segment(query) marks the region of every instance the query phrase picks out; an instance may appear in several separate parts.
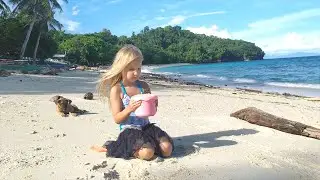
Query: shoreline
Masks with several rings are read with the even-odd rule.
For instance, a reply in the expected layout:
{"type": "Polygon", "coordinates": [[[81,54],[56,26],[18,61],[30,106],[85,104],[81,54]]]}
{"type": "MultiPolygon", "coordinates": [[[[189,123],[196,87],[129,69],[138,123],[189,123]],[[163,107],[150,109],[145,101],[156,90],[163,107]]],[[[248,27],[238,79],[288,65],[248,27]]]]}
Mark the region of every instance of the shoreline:
{"type": "MultiPolygon", "coordinates": [[[[178,76],[172,76],[161,73],[156,72],[152,71],[159,68],[167,67],[182,66],[187,65],[191,65],[193,64],[183,63],[182,64],[178,64],[170,65],[170,64],[162,66],[163,65],[156,65],[144,67],[146,69],[141,73],[146,75],[145,76],[155,77],[156,78],[164,81],[168,81],[178,83],[184,85],[190,85],[202,87],[207,88],[222,89],[229,90],[244,91],[258,93],[277,95],[284,96],[298,97],[307,98],[320,98],[320,96],[316,95],[302,95],[298,93],[294,93],[290,92],[289,88],[280,87],[276,87],[274,91],[268,90],[264,90],[256,88],[250,87],[252,88],[245,86],[247,85],[238,85],[240,86],[232,85],[226,85],[228,84],[222,85],[215,85],[198,82],[197,80],[184,80],[178,76]],[[283,90],[279,89],[283,88],[283,90]]],[[[300,89],[296,87],[291,89],[300,89]]]]}
{"type": "Polygon", "coordinates": [[[172,78],[162,74],[154,73],[142,73],[142,75],[141,75],[143,79],[148,79],[152,81],[155,80],[172,83],[172,85],[179,86],[187,86],[200,89],[206,88],[209,89],[219,89],[228,91],[232,91],[239,92],[239,91],[243,92],[247,92],[259,94],[272,95],[286,97],[290,97],[309,98],[315,98],[317,99],[319,97],[305,96],[287,93],[286,92],[282,93],[276,92],[265,92],[261,90],[252,89],[248,88],[244,88],[238,87],[234,88],[223,86],[217,86],[200,83],[191,81],[187,81],[176,78],[172,78]]]}
{"type": "MultiPolygon", "coordinates": [[[[214,89],[218,89],[230,91],[234,91],[238,92],[239,91],[271,95],[275,95],[287,97],[294,97],[307,98],[312,99],[319,102],[320,96],[312,96],[302,95],[286,92],[285,91],[281,93],[282,92],[265,91],[257,89],[251,88],[246,88],[246,86],[240,87],[242,86],[214,85],[198,82],[195,80],[184,80],[180,78],[178,77],[180,76],[171,77],[168,75],[152,71],[152,70],[165,67],[182,66],[191,65],[193,64],[187,63],[179,63],[178,64],[174,64],[152,65],[143,65],[143,69],[141,74],[142,78],[145,78],[153,80],[158,80],[160,81],[173,83],[173,85],[180,86],[186,86],[195,87],[200,89],[205,88],[214,89]]],[[[21,75],[19,76],[26,75],[47,75],[51,77],[59,77],[59,73],[78,72],[88,72],[100,74],[104,72],[103,70],[84,70],[86,71],[78,70],[68,70],[62,71],[56,70],[46,74],[33,73],[31,72],[27,74],[23,73],[15,72],[11,72],[7,74],[7,76],[16,75],[21,75]]]]}

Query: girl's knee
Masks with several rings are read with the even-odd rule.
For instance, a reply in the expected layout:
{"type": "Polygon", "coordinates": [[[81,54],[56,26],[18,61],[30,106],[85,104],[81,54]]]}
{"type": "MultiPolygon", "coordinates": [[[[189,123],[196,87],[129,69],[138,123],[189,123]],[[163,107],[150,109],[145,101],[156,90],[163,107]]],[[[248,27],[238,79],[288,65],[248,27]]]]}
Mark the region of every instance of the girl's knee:
{"type": "Polygon", "coordinates": [[[160,144],[161,152],[164,157],[167,157],[171,156],[172,152],[172,144],[168,141],[164,141],[166,142],[161,142],[160,144]]]}
{"type": "Polygon", "coordinates": [[[143,147],[145,148],[141,148],[138,152],[138,158],[140,159],[147,160],[151,160],[153,157],[155,152],[153,148],[149,147],[143,147]]]}

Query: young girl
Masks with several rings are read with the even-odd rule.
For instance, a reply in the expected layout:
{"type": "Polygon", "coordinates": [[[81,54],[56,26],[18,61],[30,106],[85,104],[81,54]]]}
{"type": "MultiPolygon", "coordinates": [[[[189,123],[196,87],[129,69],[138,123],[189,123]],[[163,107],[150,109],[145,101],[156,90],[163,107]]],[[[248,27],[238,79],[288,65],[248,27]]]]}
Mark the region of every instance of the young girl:
{"type": "Polygon", "coordinates": [[[146,82],[139,80],[141,73],[141,69],[143,58],[141,51],[136,47],[132,45],[126,45],[117,52],[110,70],[103,75],[98,86],[99,94],[103,97],[108,97],[110,106],[115,123],[120,124],[120,133],[116,141],[108,141],[102,146],[104,147],[93,146],[92,149],[99,152],[106,152],[107,156],[127,159],[131,157],[147,160],[151,160],[154,156],[169,157],[173,150],[173,142],[171,137],[164,131],[150,122],[148,118],[142,118],[135,116],[134,111],[141,105],[141,101],[135,102],[129,99],[136,94],[151,93],[149,86],[146,82]]]}

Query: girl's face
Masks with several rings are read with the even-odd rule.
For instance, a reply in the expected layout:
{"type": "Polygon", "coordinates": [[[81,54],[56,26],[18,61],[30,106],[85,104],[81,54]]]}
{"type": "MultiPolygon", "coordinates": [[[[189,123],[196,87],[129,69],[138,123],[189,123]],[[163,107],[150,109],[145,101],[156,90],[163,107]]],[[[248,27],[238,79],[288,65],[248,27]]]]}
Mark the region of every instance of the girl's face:
{"type": "Polygon", "coordinates": [[[131,62],[124,70],[122,74],[123,80],[126,81],[133,83],[134,82],[140,78],[141,72],[141,68],[142,64],[141,60],[135,60],[131,62]]]}

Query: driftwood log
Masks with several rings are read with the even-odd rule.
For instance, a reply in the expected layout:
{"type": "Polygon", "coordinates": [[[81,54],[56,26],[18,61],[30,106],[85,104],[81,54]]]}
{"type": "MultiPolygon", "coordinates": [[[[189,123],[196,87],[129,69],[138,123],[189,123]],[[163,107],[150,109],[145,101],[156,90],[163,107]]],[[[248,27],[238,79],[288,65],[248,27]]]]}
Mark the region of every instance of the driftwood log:
{"type": "Polygon", "coordinates": [[[243,109],[233,113],[229,116],[244,120],[250,123],[275,129],[284,132],[308,137],[318,139],[320,140],[320,129],[310,126],[297,122],[278,117],[274,115],[265,112],[261,110],[254,107],[249,107],[244,109],[243,109]]]}

